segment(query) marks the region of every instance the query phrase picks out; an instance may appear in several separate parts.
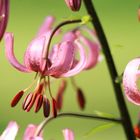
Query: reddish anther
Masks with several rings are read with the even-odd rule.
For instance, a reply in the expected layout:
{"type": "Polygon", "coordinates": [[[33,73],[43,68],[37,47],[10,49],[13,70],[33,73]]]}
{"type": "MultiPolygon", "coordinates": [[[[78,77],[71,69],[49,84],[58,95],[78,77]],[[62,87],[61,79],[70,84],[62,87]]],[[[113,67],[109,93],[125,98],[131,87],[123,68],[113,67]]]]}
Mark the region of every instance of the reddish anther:
{"type": "Polygon", "coordinates": [[[43,103],[43,112],[45,117],[48,117],[50,113],[50,101],[45,97],[44,96],[43,103]]]}
{"type": "Polygon", "coordinates": [[[23,95],[24,93],[24,91],[21,91],[17,94],[16,95],[12,100],[11,103],[11,107],[15,107],[23,95]]]}
{"type": "Polygon", "coordinates": [[[36,112],[37,113],[40,109],[43,103],[43,95],[39,94],[41,95],[37,95],[35,104],[35,108],[34,112],[36,112]]]}
{"type": "Polygon", "coordinates": [[[53,117],[57,117],[57,104],[55,99],[53,97],[52,100],[52,109],[53,117]]]}
{"type": "Polygon", "coordinates": [[[57,107],[58,110],[60,111],[62,107],[63,99],[63,95],[66,88],[67,84],[66,80],[62,80],[62,81],[59,87],[56,99],[57,107]]]}
{"type": "Polygon", "coordinates": [[[77,90],[77,97],[80,108],[83,109],[85,108],[85,98],[83,92],[79,87],[77,90]]]}
{"type": "Polygon", "coordinates": [[[24,111],[25,110],[26,110],[29,105],[30,104],[33,97],[33,94],[31,93],[29,93],[25,98],[22,106],[24,111]]]}

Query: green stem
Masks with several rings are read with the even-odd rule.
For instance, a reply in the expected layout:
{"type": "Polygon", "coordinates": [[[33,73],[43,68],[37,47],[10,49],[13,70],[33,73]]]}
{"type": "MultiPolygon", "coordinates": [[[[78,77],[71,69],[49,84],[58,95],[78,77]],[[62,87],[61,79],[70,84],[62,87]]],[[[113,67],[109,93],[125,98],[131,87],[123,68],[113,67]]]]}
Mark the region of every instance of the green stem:
{"type": "Polygon", "coordinates": [[[101,24],[96,12],[96,11],[92,2],[92,0],[83,0],[84,2],[84,4],[89,15],[91,16],[92,20],[92,24],[95,28],[97,35],[102,46],[102,47],[105,57],[109,71],[111,78],[114,89],[117,102],[121,117],[123,121],[122,120],[122,125],[124,129],[126,136],[128,140],[136,140],[133,130],[133,129],[130,117],[128,111],[127,106],[126,106],[122,91],[120,83],[116,83],[115,80],[118,76],[114,61],[113,60],[109,46],[101,24]]]}
{"type": "Polygon", "coordinates": [[[40,124],[37,129],[35,135],[35,136],[39,136],[39,135],[43,129],[47,124],[55,119],[63,117],[74,117],[86,119],[93,119],[97,120],[108,121],[117,123],[121,123],[123,121],[121,119],[113,118],[103,117],[95,115],[85,114],[71,113],[62,113],[58,114],[56,118],[52,117],[46,119],[41,123],[40,124]]]}

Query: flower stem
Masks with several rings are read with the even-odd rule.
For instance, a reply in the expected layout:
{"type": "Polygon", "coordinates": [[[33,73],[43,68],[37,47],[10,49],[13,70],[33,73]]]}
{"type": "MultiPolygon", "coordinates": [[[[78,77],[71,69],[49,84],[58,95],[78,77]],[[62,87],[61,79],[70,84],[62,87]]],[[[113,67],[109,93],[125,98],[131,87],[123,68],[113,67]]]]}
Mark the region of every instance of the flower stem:
{"type": "Polygon", "coordinates": [[[81,19],[76,19],[78,20],[68,20],[61,23],[56,26],[52,32],[50,36],[50,38],[48,42],[47,47],[46,45],[43,51],[43,57],[44,59],[48,59],[49,52],[50,44],[54,35],[58,29],[65,25],[70,24],[78,23],[81,22],[81,19]]]}
{"type": "Polygon", "coordinates": [[[102,26],[96,13],[96,11],[92,2],[92,0],[83,0],[87,11],[88,13],[92,18],[92,23],[95,28],[96,32],[100,42],[103,47],[102,47],[105,57],[110,74],[112,82],[114,89],[117,102],[121,117],[123,121],[122,122],[123,127],[127,138],[129,140],[136,140],[133,130],[133,129],[130,117],[128,111],[127,106],[126,106],[122,91],[120,83],[116,83],[115,80],[118,76],[116,68],[112,57],[111,52],[109,48],[109,44],[108,43],[102,27],[102,26]]]}
{"type": "Polygon", "coordinates": [[[85,114],[71,113],[61,113],[57,115],[57,118],[51,117],[46,119],[41,123],[40,124],[37,129],[35,135],[36,136],[38,136],[46,125],[51,121],[54,119],[60,118],[63,117],[74,117],[86,119],[93,119],[105,121],[109,121],[117,123],[121,123],[123,121],[121,119],[113,118],[103,117],[96,115],[85,114]]]}

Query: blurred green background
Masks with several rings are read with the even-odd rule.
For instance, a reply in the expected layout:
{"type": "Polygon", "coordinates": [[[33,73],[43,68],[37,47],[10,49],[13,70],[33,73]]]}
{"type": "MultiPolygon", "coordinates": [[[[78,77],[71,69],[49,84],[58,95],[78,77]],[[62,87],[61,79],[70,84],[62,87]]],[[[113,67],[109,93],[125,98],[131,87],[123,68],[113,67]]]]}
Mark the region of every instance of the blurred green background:
{"type": "MultiPolygon", "coordinates": [[[[138,20],[137,13],[140,2],[139,0],[93,0],[98,14],[103,26],[110,45],[111,50],[117,67],[118,73],[121,74],[129,61],[134,58],[140,56],[140,23],[138,20]]],[[[45,17],[49,15],[54,15],[56,18],[56,24],[64,20],[68,17],[77,17],[87,15],[83,5],[79,13],[74,13],[69,10],[66,6],[63,0],[11,0],[10,9],[10,16],[8,25],[7,30],[9,32],[13,32],[15,37],[15,53],[20,62],[23,62],[23,56],[27,46],[32,39],[35,35],[39,27],[42,23],[45,17]]],[[[0,80],[1,78],[0,87],[0,134],[4,129],[10,120],[16,120],[20,127],[20,129],[16,139],[21,140],[25,129],[27,125],[31,123],[38,124],[44,119],[42,112],[42,110],[36,114],[32,110],[28,113],[24,112],[21,107],[23,99],[15,108],[11,108],[10,105],[11,100],[16,93],[20,90],[26,88],[31,82],[33,80],[34,74],[28,74],[19,72],[10,65],[5,57],[4,46],[3,40],[0,44],[0,67],[0,80]]],[[[101,62],[95,68],[89,71],[83,72],[75,77],[78,85],[82,88],[86,96],[87,103],[85,108],[84,113],[94,113],[95,110],[110,113],[117,117],[119,116],[119,114],[112,87],[108,71],[106,66],[105,59],[101,62]]],[[[44,134],[44,140],[63,140],[63,136],[61,130],[65,128],[70,128],[74,130],[76,140],[124,140],[126,139],[121,126],[117,125],[112,128],[88,137],[84,137],[84,134],[94,127],[105,122],[94,120],[78,119],[76,118],[69,117],[65,118],[60,118],[55,120],[51,122],[45,127],[44,134]]],[[[67,89],[64,99],[64,104],[62,112],[81,112],[77,104],[76,95],[74,91],[71,87],[70,80],[69,82],[69,86],[67,89]]],[[[136,106],[130,103],[126,100],[133,123],[133,124],[137,124],[137,118],[139,110],[139,106],[136,106]]],[[[54,97],[57,89],[57,84],[52,85],[53,93],[54,97]]],[[[70,26],[64,28],[66,31],[70,26]]]]}

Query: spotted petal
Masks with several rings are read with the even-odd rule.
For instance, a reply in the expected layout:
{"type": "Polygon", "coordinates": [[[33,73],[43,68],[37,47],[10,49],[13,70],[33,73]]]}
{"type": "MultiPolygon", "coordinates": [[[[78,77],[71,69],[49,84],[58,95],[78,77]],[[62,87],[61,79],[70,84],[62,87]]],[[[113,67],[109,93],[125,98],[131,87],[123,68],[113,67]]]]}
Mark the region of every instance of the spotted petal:
{"type": "Polygon", "coordinates": [[[134,59],[128,63],[125,69],[123,77],[123,85],[126,96],[130,102],[131,102],[137,105],[140,105],[140,91],[137,85],[137,81],[140,76],[140,72],[139,68],[140,64],[140,58],[135,58],[137,59],[134,59]]]}
{"type": "Polygon", "coordinates": [[[57,48],[55,52],[52,56],[52,58],[50,58],[52,63],[52,66],[49,71],[51,76],[52,74],[55,77],[59,77],[64,73],[65,73],[70,70],[71,67],[73,62],[74,55],[75,45],[71,42],[70,42],[66,41],[68,42],[63,42],[55,46],[53,46],[57,48]],[[52,59],[53,57],[53,61],[52,59]]]}
{"type": "Polygon", "coordinates": [[[29,69],[36,72],[41,72],[43,71],[44,63],[45,65],[45,60],[42,58],[43,48],[45,45],[45,36],[40,36],[42,37],[35,38],[29,45],[26,51],[24,58],[24,62],[26,66],[29,69]]]}
{"type": "Polygon", "coordinates": [[[63,133],[65,140],[74,140],[74,134],[72,130],[68,129],[64,129],[63,132],[63,133]]]}
{"type": "Polygon", "coordinates": [[[77,41],[75,41],[76,47],[76,48],[78,51],[80,55],[80,61],[79,59],[78,63],[75,63],[77,64],[73,67],[71,68],[73,69],[71,69],[67,72],[61,75],[61,77],[69,77],[77,74],[82,71],[85,67],[86,61],[86,56],[85,51],[81,44],[77,41]]]}
{"type": "Polygon", "coordinates": [[[16,134],[17,136],[18,128],[19,128],[16,122],[13,121],[9,122],[9,123],[7,127],[4,131],[0,137],[0,140],[15,140],[16,134]]]}
{"type": "Polygon", "coordinates": [[[99,48],[98,44],[97,44],[94,42],[93,42],[87,38],[82,35],[79,36],[79,37],[83,44],[89,48],[87,60],[86,65],[84,69],[87,69],[85,70],[90,69],[96,65],[98,61],[99,55],[99,48]]]}
{"type": "Polygon", "coordinates": [[[6,56],[9,61],[13,67],[14,67],[18,70],[24,72],[30,72],[30,70],[26,67],[18,62],[15,56],[13,51],[14,43],[14,38],[12,33],[6,33],[4,37],[5,41],[6,56]]]}

